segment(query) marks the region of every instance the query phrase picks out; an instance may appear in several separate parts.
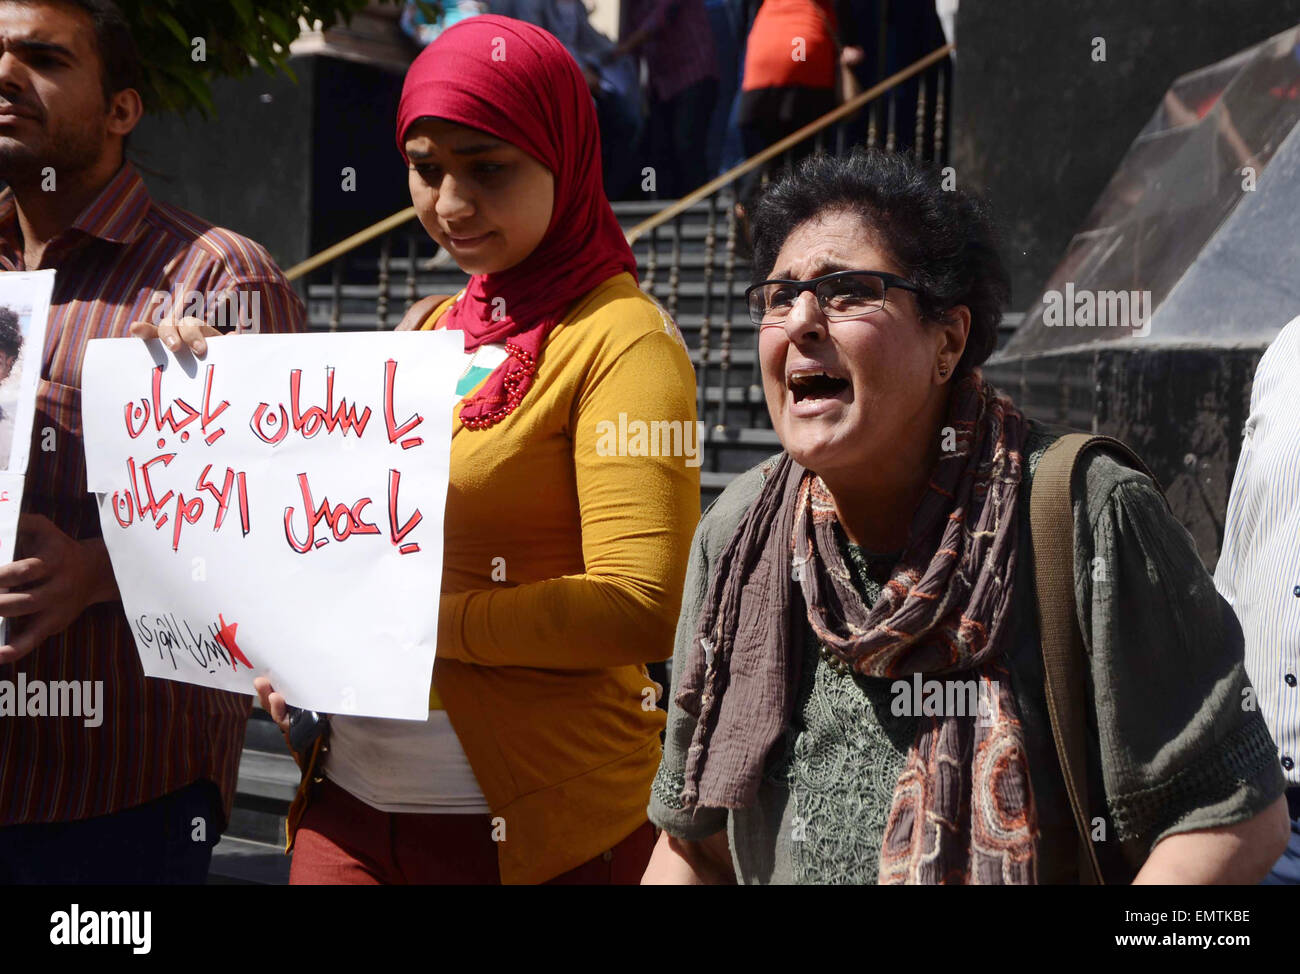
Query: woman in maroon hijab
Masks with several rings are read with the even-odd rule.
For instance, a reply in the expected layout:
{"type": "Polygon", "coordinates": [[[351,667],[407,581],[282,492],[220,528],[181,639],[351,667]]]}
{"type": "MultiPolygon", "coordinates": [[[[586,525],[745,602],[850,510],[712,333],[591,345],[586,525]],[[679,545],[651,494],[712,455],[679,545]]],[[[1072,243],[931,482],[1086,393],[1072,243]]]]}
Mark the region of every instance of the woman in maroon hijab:
{"type": "MultiPolygon", "coordinates": [[[[645,814],[665,720],[645,664],[670,656],[688,548],[699,510],[699,446],[693,370],[676,326],[638,286],[634,259],[602,189],[599,136],[592,99],[580,69],[554,37],[524,22],[484,14],[448,28],[410,67],[399,109],[397,141],[406,163],[413,202],[425,229],[472,277],[461,294],[439,303],[420,325],[464,332],[464,366],[453,426],[437,657],[427,722],[333,716],[328,737],[298,756],[305,777],[289,817],[294,883],[547,882],[638,882],[655,840],[645,814]],[[619,426],[665,431],[661,441],[617,434],[619,426]]],[[[268,710],[287,729],[285,700],[262,681],[259,691],[268,710]]]]}

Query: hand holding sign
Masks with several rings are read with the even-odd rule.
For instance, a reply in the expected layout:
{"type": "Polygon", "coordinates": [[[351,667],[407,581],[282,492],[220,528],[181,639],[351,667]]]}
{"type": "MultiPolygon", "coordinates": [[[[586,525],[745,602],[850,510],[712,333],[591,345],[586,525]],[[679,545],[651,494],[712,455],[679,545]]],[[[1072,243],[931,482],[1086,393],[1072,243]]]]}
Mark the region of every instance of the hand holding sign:
{"type": "Polygon", "coordinates": [[[0,566],[0,589],[6,590],[0,597],[0,616],[20,622],[10,627],[9,644],[0,647],[0,664],[11,663],[23,658],[48,637],[63,631],[90,604],[117,599],[117,590],[106,548],[101,539],[75,540],[67,535],[44,516],[23,513],[18,523],[18,560],[0,566]]]}
{"type": "Polygon", "coordinates": [[[129,335],[147,340],[159,339],[171,351],[176,354],[183,345],[188,346],[195,356],[201,357],[206,354],[206,337],[217,337],[221,334],[217,329],[194,317],[185,317],[178,320],[165,320],[156,325],[147,321],[137,321],[130,324],[129,335]]]}
{"type": "Polygon", "coordinates": [[[254,678],[253,686],[259,698],[260,704],[284,734],[288,734],[290,730],[290,725],[287,702],[282,694],[275,691],[269,679],[262,677],[254,678]]]}
{"type": "Polygon", "coordinates": [[[55,275],[55,270],[0,273],[0,530],[0,664],[14,661],[26,655],[47,636],[60,632],[86,605],[78,593],[89,584],[80,580],[95,569],[82,570],[78,544],[47,520],[21,515],[41,370],[40,363],[55,275]],[[17,561],[19,532],[27,532],[36,545],[25,560],[17,561]],[[11,634],[8,616],[26,616],[19,635],[11,634]],[[51,603],[59,596],[73,599],[67,607],[51,603]]]}

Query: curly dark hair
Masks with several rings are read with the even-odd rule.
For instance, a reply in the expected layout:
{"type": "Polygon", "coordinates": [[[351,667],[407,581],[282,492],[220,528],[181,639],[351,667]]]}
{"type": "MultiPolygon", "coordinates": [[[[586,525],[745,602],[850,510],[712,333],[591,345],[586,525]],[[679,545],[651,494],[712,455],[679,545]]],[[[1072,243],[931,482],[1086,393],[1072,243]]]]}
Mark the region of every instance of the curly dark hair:
{"type": "Polygon", "coordinates": [[[923,290],[916,296],[923,320],[937,321],[953,306],[965,305],[971,312],[971,324],[965,350],[955,372],[961,374],[983,363],[994,350],[1002,312],[1010,293],[1009,277],[998,251],[997,233],[987,206],[978,196],[956,189],[943,189],[943,172],[916,163],[909,155],[856,147],[850,155],[813,154],[775,182],[755,202],[750,221],[753,250],[753,284],[770,277],[782,245],[795,227],[829,210],[854,212],[902,270],[902,274],[923,290]]]}
{"type": "Polygon", "coordinates": [[[0,353],[6,354],[16,359],[20,354],[23,342],[23,338],[17,313],[7,306],[0,306],[0,353]]]}

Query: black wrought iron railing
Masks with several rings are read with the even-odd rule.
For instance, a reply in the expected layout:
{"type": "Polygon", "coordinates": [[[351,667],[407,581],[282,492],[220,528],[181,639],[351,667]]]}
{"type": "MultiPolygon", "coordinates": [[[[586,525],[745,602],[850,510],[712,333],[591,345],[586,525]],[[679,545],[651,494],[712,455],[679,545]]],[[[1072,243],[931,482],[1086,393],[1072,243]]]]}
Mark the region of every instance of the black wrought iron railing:
{"type": "MultiPolygon", "coordinates": [[[[810,138],[820,151],[847,152],[856,133],[866,145],[909,152],[943,166],[947,160],[952,45],[946,44],[676,201],[653,199],[615,202],[613,206],[637,258],[641,287],[660,302],[681,328],[697,372],[698,417],[706,424],[703,475],[705,497],[721,489],[731,476],[776,449],[761,389],[756,332],[743,307],[743,292],[749,281],[748,241],[735,187],[753,172],[760,186],[791,161],[792,150],[810,138]],[[905,125],[898,108],[911,105],[905,125]]],[[[418,225],[413,207],[400,211],[290,269],[286,275],[304,288],[313,330],[390,330],[419,296],[456,293],[467,279],[418,225]]]]}

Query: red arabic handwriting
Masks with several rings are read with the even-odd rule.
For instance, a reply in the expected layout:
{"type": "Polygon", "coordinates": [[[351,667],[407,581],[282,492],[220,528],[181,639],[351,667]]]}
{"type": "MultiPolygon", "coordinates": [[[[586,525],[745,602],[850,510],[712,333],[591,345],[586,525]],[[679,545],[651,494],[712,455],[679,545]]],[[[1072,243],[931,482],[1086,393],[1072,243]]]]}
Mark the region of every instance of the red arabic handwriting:
{"type": "MultiPolygon", "coordinates": [[[[395,443],[423,422],[423,417],[417,413],[408,418],[404,423],[398,426],[395,420],[393,403],[396,379],[397,361],[390,359],[385,364],[384,406],[386,427],[390,443],[395,443]]],[[[424,441],[419,437],[410,437],[401,440],[400,446],[406,450],[419,445],[424,441]]]]}
{"type": "Polygon", "coordinates": [[[231,658],[232,669],[237,670],[237,664],[242,663],[252,670],[253,665],[240,650],[236,642],[236,634],[238,623],[226,623],[223,614],[219,614],[220,628],[216,635],[216,639],[228,652],[231,658]]]}
{"type": "MultiPolygon", "coordinates": [[[[124,404],[125,429],[132,441],[156,432],[158,453],[140,463],[133,454],[126,459],[129,486],[112,493],[112,510],[119,525],[125,529],[138,522],[149,523],[158,531],[170,523],[172,549],[178,552],[184,525],[196,525],[211,513],[211,531],[221,531],[232,508],[238,511],[241,534],[251,533],[247,473],[227,466],[222,477],[213,479],[211,462],[201,469],[191,494],[161,487],[162,473],[178,455],[179,445],[167,451],[166,437],[178,434],[180,443],[188,443],[195,422],[210,447],[227,432],[215,422],[230,405],[225,399],[212,406],[215,365],[207,365],[200,409],[178,396],[164,405],[162,390],[163,365],[151,370],[151,395],[124,404]]],[[[262,442],[277,446],[292,431],[308,441],[322,432],[362,438],[372,418],[372,408],[335,395],[335,368],[326,365],[324,403],[314,405],[304,401],[301,369],[290,370],[287,403],[260,402],[249,419],[249,428],[262,442]]],[[[283,521],[287,544],[302,554],[354,535],[382,535],[380,525],[365,512],[375,501],[368,495],[351,504],[332,503],[327,496],[315,501],[306,472],[296,475],[302,498],[302,518],[296,521],[295,506],[286,506],[283,521]]],[[[425,442],[416,432],[425,419],[417,410],[399,423],[395,406],[398,363],[390,358],[385,363],[382,407],[387,441],[408,450],[425,442]]],[[[424,518],[417,507],[405,518],[399,515],[400,471],[388,470],[388,540],[403,554],[418,552],[421,546],[410,537],[424,518]]]]}
{"type": "MultiPolygon", "coordinates": [[[[284,511],[284,526],[286,541],[293,550],[304,554],[328,544],[331,536],[337,541],[344,541],[354,535],[377,535],[381,533],[375,522],[364,519],[363,511],[374,502],[370,496],[362,497],[350,505],[343,503],[332,504],[327,496],[318,503],[314,500],[307,473],[299,473],[297,478],[302,496],[302,512],[305,523],[305,535],[300,539],[295,529],[295,507],[287,506],[284,511]],[[323,524],[321,536],[317,537],[317,528],[323,524]]],[[[388,495],[389,539],[401,554],[419,552],[419,544],[404,540],[424,518],[418,508],[400,525],[397,511],[401,474],[395,470],[390,470],[388,495]]]]}
{"type": "Polygon", "coordinates": [[[359,439],[363,435],[372,411],[366,406],[358,416],[356,404],[349,405],[346,397],[340,399],[338,406],[334,406],[334,385],[335,371],[333,367],[326,367],[326,402],[324,406],[311,406],[304,411],[300,404],[302,369],[293,369],[290,374],[290,407],[288,411],[283,404],[275,406],[275,411],[268,413],[271,406],[266,402],[259,403],[250,420],[250,427],[254,434],[264,442],[275,445],[282,441],[291,427],[305,439],[312,439],[323,427],[329,435],[339,428],[345,437],[351,429],[359,439]]]}
{"type": "MultiPolygon", "coordinates": [[[[230,404],[224,400],[214,409],[211,404],[215,366],[209,363],[205,372],[202,408],[197,409],[181,398],[175,398],[164,412],[161,393],[162,366],[155,367],[151,374],[151,397],[127,403],[123,409],[128,436],[133,439],[139,438],[152,423],[157,433],[179,433],[181,442],[188,442],[190,434],[186,428],[196,419],[200,419],[200,428],[208,445],[213,445],[226,431],[219,427],[208,433],[209,427],[230,404]],[[174,409],[178,409],[184,414],[182,419],[177,417],[174,409]]],[[[160,450],[164,448],[165,440],[161,435],[156,444],[160,450]]]]}
{"type": "MultiPolygon", "coordinates": [[[[151,469],[160,464],[165,468],[177,455],[170,453],[157,456],[138,466],[133,456],[126,459],[131,486],[126,490],[115,491],[112,498],[113,513],[119,525],[125,529],[137,521],[151,520],[155,529],[161,530],[170,520],[172,524],[172,548],[178,551],[183,524],[198,524],[207,508],[203,496],[186,497],[183,493],[169,490],[160,497],[155,497],[151,469]],[[166,507],[174,496],[176,505],[169,511],[166,507]]],[[[227,468],[223,484],[220,490],[207,478],[213,466],[209,463],[197,477],[196,490],[209,492],[216,501],[217,511],[212,531],[220,530],[233,497],[238,503],[242,533],[246,536],[251,530],[246,473],[227,468]]]]}

